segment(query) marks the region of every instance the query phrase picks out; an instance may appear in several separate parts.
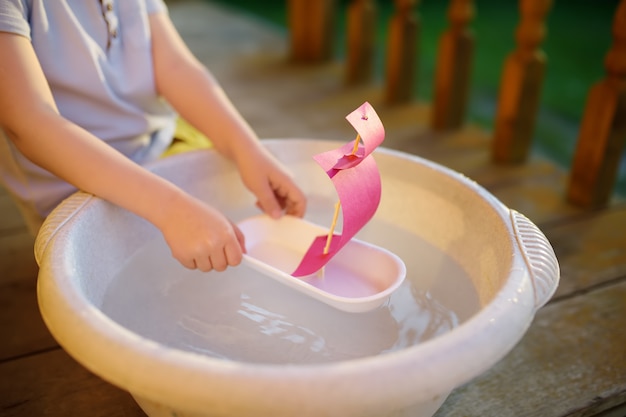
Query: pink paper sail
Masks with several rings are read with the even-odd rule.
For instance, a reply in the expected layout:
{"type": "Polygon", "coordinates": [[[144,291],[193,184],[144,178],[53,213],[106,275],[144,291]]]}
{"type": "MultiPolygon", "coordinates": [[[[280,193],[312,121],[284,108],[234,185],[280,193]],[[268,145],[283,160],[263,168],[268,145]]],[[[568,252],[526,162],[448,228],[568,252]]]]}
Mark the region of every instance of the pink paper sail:
{"type": "Polygon", "coordinates": [[[381,194],[381,181],[379,171],[374,159],[370,154],[383,142],[385,135],[384,128],[381,121],[371,105],[366,102],[350,114],[346,118],[358,133],[363,143],[358,145],[357,151],[353,153],[355,143],[359,138],[339,148],[316,155],[313,158],[325,171],[334,184],[341,205],[343,220],[343,227],[340,235],[333,234],[331,244],[326,255],[324,251],[328,236],[324,235],[316,237],[302,259],[292,276],[297,277],[306,276],[317,272],[333,258],[374,215],[379,205],[381,194]]]}

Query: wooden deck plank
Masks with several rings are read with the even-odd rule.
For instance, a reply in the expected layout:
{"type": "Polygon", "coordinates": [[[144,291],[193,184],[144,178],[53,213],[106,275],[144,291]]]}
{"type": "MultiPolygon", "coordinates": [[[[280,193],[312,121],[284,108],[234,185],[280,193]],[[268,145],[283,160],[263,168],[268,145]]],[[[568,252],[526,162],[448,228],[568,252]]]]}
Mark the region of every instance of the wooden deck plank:
{"type": "Polygon", "coordinates": [[[0,346],[0,361],[48,349],[57,345],[45,326],[38,309],[36,294],[36,284],[38,269],[33,252],[34,238],[28,231],[17,208],[6,191],[0,186],[0,332],[3,336],[0,346]]]}
{"type": "Polygon", "coordinates": [[[20,213],[15,204],[4,188],[0,186],[0,236],[12,233],[17,230],[25,229],[26,227],[20,213]]]}
{"type": "Polygon", "coordinates": [[[40,315],[37,303],[35,285],[29,282],[14,282],[9,285],[0,285],[0,303],[4,304],[0,312],[0,330],[2,334],[2,342],[0,346],[0,362],[13,358],[45,350],[58,345],[49,333],[40,315]]]}
{"type": "Polygon", "coordinates": [[[72,359],[60,348],[51,351],[0,364],[0,414],[4,417],[41,416],[86,417],[146,417],[129,394],[109,384],[88,371],[72,359]]]}
{"type": "Polygon", "coordinates": [[[553,246],[561,267],[561,282],[554,297],[564,297],[626,277],[626,203],[607,210],[589,213],[580,217],[577,221],[573,220],[566,223],[545,227],[544,232],[553,246]]]}
{"type": "Polygon", "coordinates": [[[34,257],[34,237],[25,229],[20,229],[9,234],[3,235],[0,234],[0,284],[6,280],[12,280],[16,278],[36,276],[37,268],[34,257]]]}
{"type": "Polygon", "coordinates": [[[626,279],[621,282],[598,290],[591,293],[548,305],[539,311],[529,331],[518,345],[499,363],[483,375],[454,391],[437,413],[435,417],[483,417],[487,416],[510,417],[526,417],[591,416],[610,409],[626,402],[626,332],[622,331],[626,318],[626,279]]]}
{"type": "Polygon", "coordinates": [[[44,324],[39,312],[36,297],[36,282],[38,270],[33,253],[33,237],[26,231],[24,231],[10,235],[0,236],[0,332],[3,336],[0,346],[0,361],[10,358],[47,349],[56,344],[44,324]]]}

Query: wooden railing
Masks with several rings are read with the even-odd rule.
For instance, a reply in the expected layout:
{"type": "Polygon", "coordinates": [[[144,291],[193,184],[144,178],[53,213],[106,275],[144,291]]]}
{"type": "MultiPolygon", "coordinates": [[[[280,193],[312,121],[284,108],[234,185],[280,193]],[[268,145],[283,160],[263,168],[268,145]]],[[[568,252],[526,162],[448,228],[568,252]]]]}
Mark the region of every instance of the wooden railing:
{"type": "Polygon", "coordinates": [[[619,5],[613,22],[613,44],[605,58],[606,77],[591,88],[582,121],[568,189],[568,198],[572,203],[585,206],[596,206],[604,204],[610,197],[626,138],[626,0],[622,0],[619,5]]]}
{"type": "MultiPolygon", "coordinates": [[[[591,88],[582,120],[574,159],[570,173],[566,197],[572,204],[583,207],[605,206],[610,200],[626,138],[626,0],[621,0],[615,13],[613,25],[613,42],[605,61],[606,77],[591,88]]],[[[523,163],[528,157],[534,131],[547,59],[540,48],[546,32],[545,21],[552,5],[553,0],[519,0],[520,19],[516,32],[516,47],[506,59],[501,77],[498,105],[495,116],[491,154],[494,163],[507,164],[523,163]]],[[[470,26],[475,13],[473,0],[450,0],[448,8],[448,27],[439,40],[430,128],[435,131],[447,131],[461,128],[465,122],[469,97],[470,79],[475,41],[470,26]]],[[[419,32],[418,0],[395,0],[395,10],[389,25],[385,72],[385,97],[388,103],[403,103],[411,101],[417,79],[419,32]]],[[[313,63],[332,59],[334,18],[337,5],[335,0],[289,0],[290,55],[294,61],[313,63]]],[[[347,47],[345,69],[346,84],[368,83],[372,77],[375,42],[376,1],[372,0],[352,0],[347,11],[347,47]]]]}

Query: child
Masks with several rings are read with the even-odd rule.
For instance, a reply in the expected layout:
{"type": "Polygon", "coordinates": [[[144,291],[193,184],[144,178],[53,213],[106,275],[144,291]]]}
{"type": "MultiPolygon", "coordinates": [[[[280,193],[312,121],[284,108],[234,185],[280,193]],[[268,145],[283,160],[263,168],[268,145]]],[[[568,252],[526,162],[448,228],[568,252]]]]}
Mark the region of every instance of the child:
{"type": "Polygon", "coordinates": [[[143,168],[141,164],[158,158],[173,142],[176,113],[212,140],[215,149],[236,163],[245,186],[258,198],[258,207],[275,218],[284,213],[299,216],[304,214],[306,203],[304,195],[281,165],[266,151],[205,67],[194,58],[173,26],[163,0],[0,0],[0,132],[0,179],[17,201],[32,231],[36,232],[43,218],[62,200],[78,188],[94,194],[133,212],[154,224],[162,233],[174,257],[186,267],[220,271],[240,263],[245,246],[241,232],[220,212],[143,168]]]}

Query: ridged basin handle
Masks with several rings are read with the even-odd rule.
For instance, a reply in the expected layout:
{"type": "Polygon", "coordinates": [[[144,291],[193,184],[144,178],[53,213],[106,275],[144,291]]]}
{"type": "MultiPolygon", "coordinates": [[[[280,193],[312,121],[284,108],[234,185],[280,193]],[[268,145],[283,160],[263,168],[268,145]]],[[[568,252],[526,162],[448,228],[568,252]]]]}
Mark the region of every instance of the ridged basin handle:
{"type": "Polygon", "coordinates": [[[40,266],[46,249],[59,229],[82,207],[93,198],[93,195],[85,192],[77,192],[64,201],[50,213],[42,225],[37,236],[34,247],[34,253],[36,261],[40,266]]]}
{"type": "Polygon", "coordinates": [[[547,303],[557,289],[560,276],[560,271],[558,261],[551,245],[545,236],[536,225],[523,215],[511,209],[511,219],[518,244],[524,257],[529,270],[534,290],[535,300],[535,309],[538,309],[547,303]]]}

